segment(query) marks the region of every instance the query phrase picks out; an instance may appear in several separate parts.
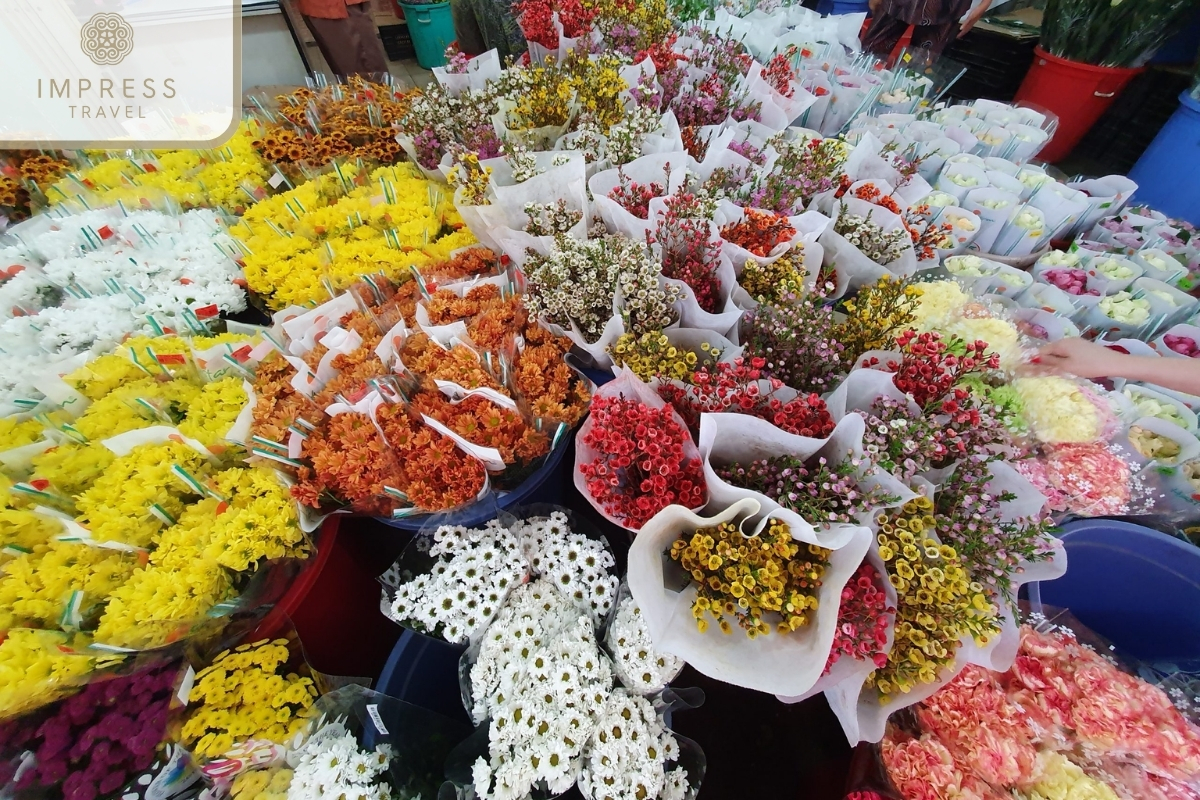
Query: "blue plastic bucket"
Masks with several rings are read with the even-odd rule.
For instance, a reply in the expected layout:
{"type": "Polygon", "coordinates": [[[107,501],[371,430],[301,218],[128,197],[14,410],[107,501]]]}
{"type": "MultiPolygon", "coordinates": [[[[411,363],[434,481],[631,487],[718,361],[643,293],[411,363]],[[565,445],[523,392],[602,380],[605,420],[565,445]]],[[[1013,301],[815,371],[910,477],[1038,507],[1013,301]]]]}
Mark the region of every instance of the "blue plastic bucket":
{"type": "Polygon", "coordinates": [[[1152,529],[1119,521],[1096,519],[1065,524],[1061,537],[1067,553],[1068,572],[1061,578],[1039,584],[1041,600],[1044,604],[1069,609],[1081,622],[1135,658],[1147,661],[1187,661],[1200,659],[1200,548],[1152,529]]]}
{"type": "Polygon", "coordinates": [[[458,678],[458,665],[463,649],[404,628],[376,683],[375,691],[421,707],[458,721],[471,723],[463,705],[458,678]]]}
{"type": "Polygon", "coordinates": [[[400,2],[414,47],[418,64],[423,68],[428,69],[442,66],[446,63],[444,51],[456,38],[450,2],[422,4],[411,4],[400,2]]]}
{"type": "Polygon", "coordinates": [[[820,0],[816,10],[820,13],[826,15],[841,15],[857,13],[869,13],[869,4],[868,0],[820,0]]]}
{"type": "MultiPolygon", "coordinates": [[[[569,451],[573,451],[574,431],[569,431],[561,436],[558,444],[540,467],[515,489],[499,496],[496,502],[484,501],[466,506],[460,511],[453,514],[438,515],[439,522],[470,527],[479,526],[494,517],[497,509],[502,510],[512,507],[539,504],[564,505],[564,494],[573,464],[573,457],[564,465],[564,458],[569,451]]],[[[430,523],[436,515],[422,514],[415,516],[397,519],[378,517],[378,521],[392,527],[413,531],[419,531],[430,523]]]]}
{"type": "Polygon", "coordinates": [[[1180,22],[1179,32],[1174,35],[1162,45],[1148,63],[1153,64],[1192,64],[1196,59],[1198,47],[1200,47],[1200,9],[1180,22]]]}
{"type": "Polygon", "coordinates": [[[1185,91],[1180,96],[1180,106],[1162,128],[1129,173],[1129,178],[1138,184],[1134,202],[1148,205],[1172,217],[1183,219],[1193,224],[1200,224],[1200,104],[1185,91]]]}

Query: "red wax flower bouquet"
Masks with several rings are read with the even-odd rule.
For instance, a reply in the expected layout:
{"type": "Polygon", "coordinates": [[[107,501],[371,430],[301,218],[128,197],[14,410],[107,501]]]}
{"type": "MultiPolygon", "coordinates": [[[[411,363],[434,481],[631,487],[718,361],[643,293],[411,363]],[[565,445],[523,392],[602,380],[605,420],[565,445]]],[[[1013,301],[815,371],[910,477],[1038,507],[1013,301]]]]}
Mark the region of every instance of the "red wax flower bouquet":
{"type": "Polygon", "coordinates": [[[730,362],[723,362],[695,371],[686,384],[661,381],[657,389],[661,397],[675,407],[692,430],[699,429],[700,414],[725,412],[749,414],[768,421],[788,433],[815,438],[827,437],[835,426],[823,399],[815,393],[799,394],[786,402],[780,397],[790,393],[780,380],[766,378],[763,373],[764,359],[755,357],[747,361],[740,357],[730,362]]]}
{"type": "Polygon", "coordinates": [[[576,484],[598,509],[618,524],[635,531],[666,506],[676,504],[695,509],[707,502],[707,490],[698,453],[685,426],[670,406],[645,401],[653,397],[649,389],[629,372],[608,385],[593,399],[591,415],[580,431],[576,465],[577,477],[576,484]],[[639,394],[648,396],[645,400],[637,398],[639,394]]]}
{"type": "Polygon", "coordinates": [[[896,611],[889,602],[881,583],[882,579],[875,567],[864,561],[843,589],[833,645],[825,670],[826,675],[840,658],[847,657],[861,661],[870,659],[880,670],[887,664],[887,630],[890,623],[890,615],[896,611]]]}
{"type": "Polygon", "coordinates": [[[618,166],[619,184],[609,192],[608,197],[618,203],[631,214],[640,219],[645,220],[649,218],[649,204],[652,199],[665,196],[666,190],[667,175],[665,175],[662,183],[655,181],[644,184],[633,181],[618,166]]]}

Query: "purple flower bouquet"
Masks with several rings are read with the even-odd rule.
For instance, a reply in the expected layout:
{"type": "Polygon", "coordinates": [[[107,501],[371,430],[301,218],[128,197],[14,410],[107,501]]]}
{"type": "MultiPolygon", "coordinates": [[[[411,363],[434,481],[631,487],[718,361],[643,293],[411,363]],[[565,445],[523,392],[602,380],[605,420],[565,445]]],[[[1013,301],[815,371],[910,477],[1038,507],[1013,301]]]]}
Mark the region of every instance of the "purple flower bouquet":
{"type": "Polygon", "coordinates": [[[3,763],[1,778],[15,781],[16,790],[33,790],[43,797],[46,790],[67,800],[89,800],[111,794],[127,784],[129,780],[153,764],[167,725],[169,708],[181,663],[177,661],[156,666],[127,676],[87,685],[81,692],[29,716],[0,724],[0,746],[3,763]]]}

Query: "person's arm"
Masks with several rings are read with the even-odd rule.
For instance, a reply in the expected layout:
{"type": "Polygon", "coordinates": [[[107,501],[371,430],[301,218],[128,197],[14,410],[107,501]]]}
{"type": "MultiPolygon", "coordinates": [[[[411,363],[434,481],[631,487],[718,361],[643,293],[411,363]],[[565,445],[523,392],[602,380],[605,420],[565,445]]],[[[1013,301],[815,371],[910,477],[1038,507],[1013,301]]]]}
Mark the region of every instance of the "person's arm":
{"type": "Polygon", "coordinates": [[[961,38],[968,33],[971,29],[987,12],[991,4],[992,0],[982,0],[977,7],[975,7],[967,14],[965,19],[962,23],[957,38],[961,38]]]}
{"type": "Polygon", "coordinates": [[[1086,378],[1107,378],[1116,377],[1155,384],[1161,387],[1200,396],[1200,359],[1126,355],[1095,343],[1078,338],[1067,338],[1039,348],[1035,363],[1086,378]]]}

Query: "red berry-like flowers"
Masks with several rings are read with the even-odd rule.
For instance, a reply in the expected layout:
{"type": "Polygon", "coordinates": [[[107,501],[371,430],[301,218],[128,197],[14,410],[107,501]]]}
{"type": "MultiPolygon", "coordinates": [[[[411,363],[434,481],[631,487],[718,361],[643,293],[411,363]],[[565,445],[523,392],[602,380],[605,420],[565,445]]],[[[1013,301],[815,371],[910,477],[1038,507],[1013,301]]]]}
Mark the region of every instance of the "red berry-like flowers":
{"type": "Polygon", "coordinates": [[[689,434],[668,405],[656,410],[637,400],[600,396],[592,400],[590,428],[583,436],[583,444],[596,450],[598,456],[578,468],[586,480],[587,491],[606,513],[628,528],[638,530],[659,511],[672,503],[695,509],[706,502],[707,493],[699,457],[685,455],[683,443],[690,442],[689,434]]]}

